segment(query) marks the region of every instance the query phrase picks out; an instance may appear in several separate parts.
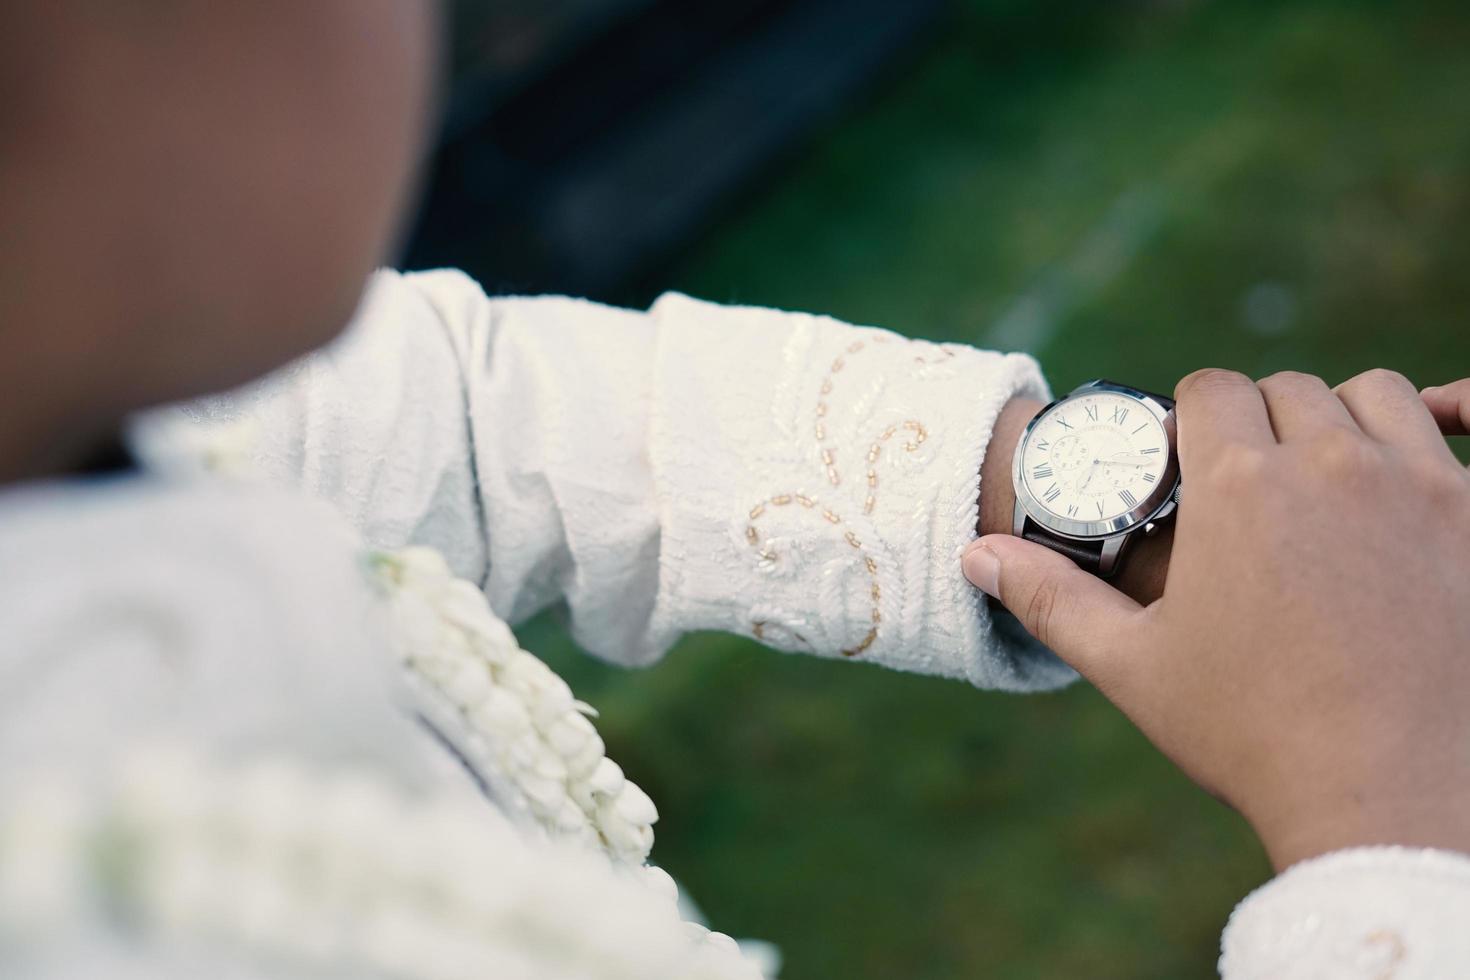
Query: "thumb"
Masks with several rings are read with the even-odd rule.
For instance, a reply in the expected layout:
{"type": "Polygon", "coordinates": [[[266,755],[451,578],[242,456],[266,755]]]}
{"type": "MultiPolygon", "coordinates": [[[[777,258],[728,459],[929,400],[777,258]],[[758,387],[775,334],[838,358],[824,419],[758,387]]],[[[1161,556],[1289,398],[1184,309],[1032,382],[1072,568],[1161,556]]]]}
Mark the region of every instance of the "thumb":
{"type": "Polygon", "coordinates": [[[968,546],[961,561],[965,577],[974,585],[1000,601],[1032,635],[1096,685],[1113,652],[1122,648],[1121,640],[1142,607],[1127,596],[1077,566],[1072,560],[1039,544],[1003,534],[982,537],[968,546]]]}
{"type": "Polygon", "coordinates": [[[1443,386],[1424,389],[1421,396],[1445,435],[1470,435],[1470,378],[1443,386]]]}

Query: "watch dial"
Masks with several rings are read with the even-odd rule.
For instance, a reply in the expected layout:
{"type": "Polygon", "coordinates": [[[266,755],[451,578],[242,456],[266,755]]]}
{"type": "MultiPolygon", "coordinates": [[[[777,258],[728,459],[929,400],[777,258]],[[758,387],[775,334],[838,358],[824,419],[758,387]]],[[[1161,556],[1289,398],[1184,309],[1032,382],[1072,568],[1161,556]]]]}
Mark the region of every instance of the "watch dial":
{"type": "Polygon", "coordinates": [[[1022,451],[1022,475],[1035,500],[1053,514],[1071,520],[1093,522],[1111,520],[1128,513],[1156,489],[1168,465],[1169,439],[1159,419],[1145,406],[1127,395],[1103,391],[1071,397],[1049,410],[1031,430],[1022,451]]]}

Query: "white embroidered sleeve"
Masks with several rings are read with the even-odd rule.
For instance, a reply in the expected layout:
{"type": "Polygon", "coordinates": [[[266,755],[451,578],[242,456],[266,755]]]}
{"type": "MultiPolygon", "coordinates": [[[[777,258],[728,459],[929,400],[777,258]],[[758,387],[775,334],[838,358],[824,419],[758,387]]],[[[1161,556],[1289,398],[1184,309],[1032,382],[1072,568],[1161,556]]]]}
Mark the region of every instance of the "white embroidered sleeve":
{"type": "Polygon", "coordinates": [[[1342,850],[1295,865],[1239,903],[1225,930],[1219,967],[1223,980],[1429,980],[1470,975],[1470,856],[1444,851],[1389,847],[1342,850]]]}
{"type": "Polygon", "coordinates": [[[596,655],[629,664],[655,661],[683,632],[709,628],[744,633],[774,647],[963,678],[988,688],[1035,689],[1066,683],[1073,673],[1015,630],[995,629],[983,598],[963,580],[958,555],[975,533],[980,467],[999,409],[1016,394],[1045,398],[1046,386],[1031,358],[924,342],[816,316],[713,305],[670,294],[644,314],[566,298],[492,299],[460,272],[376,276],[353,326],[339,342],[246,394],[217,400],[203,410],[224,419],[248,414],[260,429],[256,462],[277,479],[331,498],[381,547],[426,543],[445,551],[457,573],[482,581],[496,613],[513,623],[562,598],[570,605],[575,640],[596,655]]]}

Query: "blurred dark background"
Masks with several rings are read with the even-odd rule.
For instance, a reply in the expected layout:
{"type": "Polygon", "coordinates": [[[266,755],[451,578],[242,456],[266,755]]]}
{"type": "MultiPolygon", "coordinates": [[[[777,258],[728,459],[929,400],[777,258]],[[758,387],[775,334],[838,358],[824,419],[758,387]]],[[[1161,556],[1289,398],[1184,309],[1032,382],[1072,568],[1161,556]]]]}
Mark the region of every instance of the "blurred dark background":
{"type": "Polygon", "coordinates": [[[453,87],[427,201],[410,260],[416,266],[452,263],[516,291],[614,295],[667,261],[707,229],[739,193],[846,110],[936,25],[944,0],[704,0],[458,0],[453,9],[453,87]]]}
{"type": "MultiPolygon", "coordinates": [[[[460,265],[497,292],[562,291],[639,306],[671,287],[712,299],[816,310],[925,337],[1035,352],[1057,390],[1102,375],[1165,391],[1188,370],[1213,363],[1260,375],[1293,366],[1339,381],[1370,366],[1392,366],[1424,385],[1470,374],[1470,6],[1453,2],[1063,0],[461,0],[456,5],[454,87],[410,266],[460,265]]],[[[649,672],[614,671],[575,653],[553,613],[518,631],[600,709],[610,752],[661,805],[657,859],[684,883],[720,930],[774,940],[787,956],[786,978],[1174,978],[1212,975],[1219,931],[1233,904],[1269,872],[1243,823],[1189,784],[1090,688],[1018,698],[861,666],[774,655],[739,637],[695,635],[649,672]]]]}

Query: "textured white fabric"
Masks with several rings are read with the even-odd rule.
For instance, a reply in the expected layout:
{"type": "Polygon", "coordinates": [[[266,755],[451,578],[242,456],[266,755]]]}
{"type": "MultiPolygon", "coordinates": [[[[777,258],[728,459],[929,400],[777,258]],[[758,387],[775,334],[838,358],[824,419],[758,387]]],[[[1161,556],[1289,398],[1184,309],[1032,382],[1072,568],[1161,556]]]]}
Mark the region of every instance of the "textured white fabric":
{"type": "Polygon", "coordinates": [[[358,563],[360,548],[355,533],[324,504],[272,489],[130,477],[25,488],[0,493],[0,624],[0,801],[8,783],[49,765],[84,772],[117,747],[181,732],[224,757],[288,753],[324,765],[368,763],[420,786],[437,769],[465,781],[394,704],[391,655],[381,640],[382,621],[358,563]]]}
{"type": "Polygon", "coordinates": [[[463,768],[415,722],[393,681],[398,673],[384,602],[372,583],[360,538],[325,504],[262,487],[138,476],[0,492],[0,616],[6,635],[0,657],[0,976],[41,980],[222,977],[234,978],[483,976],[620,978],[732,976],[730,957],[693,947],[669,900],[653,903],[641,879],[615,871],[601,854],[523,837],[489,805],[463,768]],[[139,746],[186,746],[214,768],[191,779],[158,763],[138,773],[139,746]],[[321,960],[365,921],[390,933],[361,935],[347,970],[321,960]],[[427,945],[438,957],[423,970],[365,969],[362,961],[422,956],[427,945]],[[132,822],[119,817],[118,779],[144,792],[132,822]],[[448,912],[441,888],[471,889],[483,904],[448,912]],[[686,973],[648,966],[684,956],[686,949],[706,966],[686,973]],[[328,845],[364,849],[362,861],[328,862],[328,845]],[[82,833],[108,824],[113,854],[82,833]],[[527,934],[498,946],[493,921],[527,934]],[[127,942],[118,935],[119,897],[127,896],[127,942]],[[496,966],[495,955],[537,957],[536,962],[496,966]],[[588,957],[606,964],[605,972],[567,965],[588,957]],[[265,779],[225,778],[242,765],[265,779]],[[507,912],[508,887],[526,907],[507,912]],[[478,934],[466,911],[484,914],[478,934]],[[397,903],[392,881],[409,881],[397,903]],[[424,876],[422,890],[398,873],[424,876]]]}
{"type": "Polygon", "coordinates": [[[1295,865],[1249,896],[1236,909],[1223,935],[1220,971],[1225,980],[1437,980],[1470,976],[1470,856],[1438,850],[1377,847],[1339,851],[1295,865]]]}
{"type": "Polygon", "coordinates": [[[1058,659],[1015,632],[995,633],[987,606],[963,578],[958,556],[975,534],[980,468],[998,410],[1016,393],[1045,398],[1047,390],[1031,358],[921,342],[816,316],[713,305],[670,294],[644,314],[564,298],[490,299],[462,273],[378,274],[353,325],[339,342],[250,390],[208,402],[198,410],[213,420],[251,419],[259,428],[257,462],[277,483],[303,486],[337,505],[377,547],[427,544],[445,551],[457,573],[483,581],[495,613],[513,624],[560,598],[571,608],[573,637],[587,650],[618,663],[645,664],[659,658],[683,632],[713,628],[752,635],[772,646],[967,679],[981,686],[1022,690],[1056,687],[1075,676],[1058,659]]]}
{"type": "MultiPolygon", "coordinates": [[[[397,703],[381,619],[361,568],[358,536],[324,504],[268,489],[131,477],[11,489],[0,494],[0,621],[6,629],[0,651],[0,801],[14,801],[24,786],[65,771],[100,786],[123,753],[145,741],[181,739],[214,758],[227,762],[279,754],[324,767],[363,768],[413,793],[448,795],[498,821],[462,768],[397,703]]],[[[258,968],[224,953],[204,964],[118,942],[108,932],[63,933],[41,949],[28,949],[0,934],[0,974],[36,980],[129,977],[291,978],[289,969],[258,968]]]]}
{"type": "Polygon", "coordinates": [[[1045,399],[1047,391],[1031,358],[908,340],[883,330],[851,327],[828,318],[747,308],[718,307],[670,294],[653,307],[658,347],[651,449],[661,523],[662,572],[649,652],[691,627],[752,634],[784,649],[869,660],[906,670],[960,677],[987,687],[1030,690],[1071,680],[1071,671],[1032,643],[1006,640],[992,632],[987,604],[960,572],[960,553],[976,535],[980,468],[999,409],[1017,393],[1045,399]]]}

